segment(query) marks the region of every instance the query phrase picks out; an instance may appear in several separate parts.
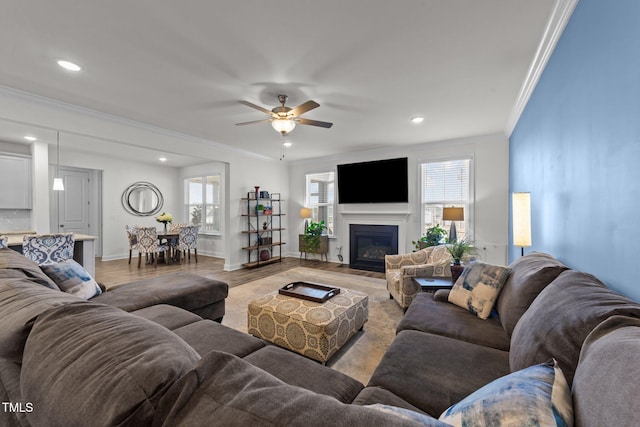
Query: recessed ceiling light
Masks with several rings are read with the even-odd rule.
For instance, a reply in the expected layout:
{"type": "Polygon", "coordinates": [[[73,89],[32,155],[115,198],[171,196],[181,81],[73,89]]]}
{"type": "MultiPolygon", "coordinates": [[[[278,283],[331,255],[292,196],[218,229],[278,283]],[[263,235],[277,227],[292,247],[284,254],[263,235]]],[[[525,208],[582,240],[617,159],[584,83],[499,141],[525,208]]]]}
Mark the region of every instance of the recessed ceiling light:
{"type": "Polygon", "coordinates": [[[24,136],[24,139],[28,141],[36,141],[37,139],[36,137],[30,136],[24,136]]]}
{"type": "Polygon", "coordinates": [[[57,64],[61,67],[67,70],[76,72],[81,70],[83,68],[78,65],[72,62],[65,60],[59,59],[61,60],[57,60],[57,64]]]}
{"type": "Polygon", "coordinates": [[[290,142],[284,142],[283,145],[285,147],[291,147],[292,145],[292,143],[290,142]]]}
{"type": "Polygon", "coordinates": [[[167,160],[167,158],[165,157],[161,157],[160,156],[159,161],[164,162],[168,161],[167,160]]]}
{"type": "Polygon", "coordinates": [[[424,121],[424,117],[422,116],[414,116],[416,117],[412,117],[411,120],[412,123],[417,124],[422,123],[424,121]]]}

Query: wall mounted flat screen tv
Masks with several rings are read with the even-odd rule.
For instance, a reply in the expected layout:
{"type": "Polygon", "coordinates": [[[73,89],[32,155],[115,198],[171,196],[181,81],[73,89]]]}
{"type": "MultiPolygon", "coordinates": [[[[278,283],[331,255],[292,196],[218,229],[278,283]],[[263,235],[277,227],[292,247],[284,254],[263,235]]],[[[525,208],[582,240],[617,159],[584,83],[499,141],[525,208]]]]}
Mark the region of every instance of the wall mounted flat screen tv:
{"type": "Polygon", "coordinates": [[[337,165],[338,185],[338,203],[343,204],[368,203],[408,203],[408,158],[397,158],[383,160],[337,165]]]}

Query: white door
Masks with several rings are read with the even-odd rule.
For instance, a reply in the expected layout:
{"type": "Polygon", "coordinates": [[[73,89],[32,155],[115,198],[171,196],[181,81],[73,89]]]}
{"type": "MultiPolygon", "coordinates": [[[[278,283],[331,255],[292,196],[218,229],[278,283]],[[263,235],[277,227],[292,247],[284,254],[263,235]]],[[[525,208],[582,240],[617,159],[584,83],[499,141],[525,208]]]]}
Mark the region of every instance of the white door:
{"type": "Polygon", "coordinates": [[[89,193],[90,171],[68,170],[60,168],[60,174],[64,184],[64,191],[55,192],[58,198],[59,207],[58,216],[59,221],[58,228],[59,232],[71,232],[81,234],[90,234],[90,215],[89,211],[90,205],[89,193]]]}

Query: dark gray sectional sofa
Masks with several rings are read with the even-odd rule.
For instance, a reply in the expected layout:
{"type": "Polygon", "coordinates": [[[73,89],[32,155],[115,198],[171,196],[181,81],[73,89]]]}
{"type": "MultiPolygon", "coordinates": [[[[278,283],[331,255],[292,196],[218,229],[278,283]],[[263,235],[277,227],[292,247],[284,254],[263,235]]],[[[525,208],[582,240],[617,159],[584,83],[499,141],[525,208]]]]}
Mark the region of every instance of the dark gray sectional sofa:
{"type": "Polygon", "coordinates": [[[516,260],[511,266],[512,270],[496,303],[495,312],[488,320],[482,320],[466,310],[448,303],[448,290],[439,290],[435,294],[421,293],[416,298],[397,327],[397,335],[372,376],[368,385],[354,402],[359,404],[382,403],[418,410],[437,417],[450,406],[491,381],[515,371],[556,358],[571,388],[576,426],[640,426],[640,304],[610,290],[594,276],[569,269],[547,254],[533,253],[516,260]]]}
{"type": "Polygon", "coordinates": [[[117,295],[115,290],[87,301],[44,287],[40,268],[0,248],[0,401],[13,403],[10,411],[0,411],[0,426],[136,426],[265,425],[298,426],[445,426],[436,419],[445,409],[477,389],[506,374],[556,357],[571,385],[576,426],[640,425],[640,412],[637,401],[640,390],[640,305],[610,290],[592,276],[571,270],[546,254],[530,254],[513,263],[512,272],[496,305],[496,314],[482,321],[471,313],[447,302],[446,292],[419,294],[398,326],[396,337],[366,387],[358,381],[313,361],[217,323],[225,310],[213,309],[205,294],[226,296],[227,284],[195,277],[194,298],[189,298],[186,283],[178,295],[152,297],[155,278],[146,284],[146,292],[132,292],[125,298],[117,295]],[[405,416],[373,403],[408,409],[422,415],[420,421],[405,416]]]}

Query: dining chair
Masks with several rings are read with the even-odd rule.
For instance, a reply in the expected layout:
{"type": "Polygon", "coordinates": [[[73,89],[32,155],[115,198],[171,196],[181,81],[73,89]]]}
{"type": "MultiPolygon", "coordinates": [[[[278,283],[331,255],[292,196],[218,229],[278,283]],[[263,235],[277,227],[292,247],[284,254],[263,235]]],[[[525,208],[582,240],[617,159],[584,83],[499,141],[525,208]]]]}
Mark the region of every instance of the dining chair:
{"type": "Polygon", "coordinates": [[[188,224],[184,223],[170,223],[169,228],[169,232],[179,232],[180,228],[183,227],[188,226],[188,224]]]}
{"type": "Polygon", "coordinates": [[[40,265],[53,264],[65,261],[73,258],[74,253],[75,239],[73,233],[59,233],[55,234],[37,234],[25,235],[23,238],[23,255],[40,265]]]}
{"type": "Polygon", "coordinates": [[[165,260],[169,256],[167,252],[169,249],[168,245],[160,244],[159,245],[157,231],[155,227],[135,227],[135,232],[137,241],[138,259],[138,268],[140,268],[142,255],[143,254],[150,256],[151,258],[150,262],[156,267],[158,258],[160,252],[165,252],[165,260]]]}
{"type": "Polygon", "coordinates": [[[137,250],[137,242],[136,227],[134,226],[125,225],[129,246],[129,256],[128,263],[131,264],[133,250],[137,250]]]}
{"type": "Polygon", "coordinates": [[[195,250],[194,251],[195,262],[198,263],[197,256],[197,242],[199,226],[184,226],[180,228],[178,242],[176,249],[182,252],[183,258],[187,257],[190,263],[190,259],[191,249],[195,250]]]}

